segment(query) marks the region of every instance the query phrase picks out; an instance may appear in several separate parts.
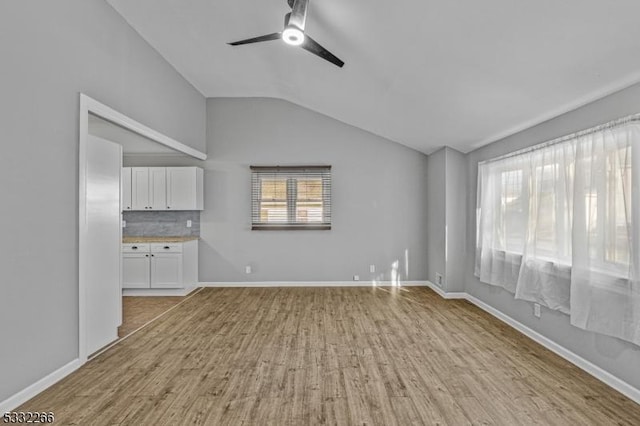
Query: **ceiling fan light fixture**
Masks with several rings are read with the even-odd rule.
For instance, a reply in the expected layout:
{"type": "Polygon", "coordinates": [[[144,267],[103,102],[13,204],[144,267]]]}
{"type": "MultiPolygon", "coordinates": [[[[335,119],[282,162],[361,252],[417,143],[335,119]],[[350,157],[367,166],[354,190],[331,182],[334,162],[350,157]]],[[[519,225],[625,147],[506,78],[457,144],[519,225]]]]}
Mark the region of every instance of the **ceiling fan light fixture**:
{"type": "Polygon", "coordinates": [[[233,46],[237,46],[276,40],[280,39],[287,44],[300,47],[310,53],[331,63],[340,68],[342,68],[345,63],[309,36],[304,35],[309,0],[287,0],[288,5],[292,10],[284,16],[284,27],[283,31],[232,42],[227,44],[233,46]]]}
{"type": "Polygon", "coordinates": [[[293,26],[288,26],[290,27],[285,28],[282,34],[282,38],[284,42],[290,45],[295,46],[300,46],[304,42],[305,36],[303,32],[299,29],[293,26]]]}

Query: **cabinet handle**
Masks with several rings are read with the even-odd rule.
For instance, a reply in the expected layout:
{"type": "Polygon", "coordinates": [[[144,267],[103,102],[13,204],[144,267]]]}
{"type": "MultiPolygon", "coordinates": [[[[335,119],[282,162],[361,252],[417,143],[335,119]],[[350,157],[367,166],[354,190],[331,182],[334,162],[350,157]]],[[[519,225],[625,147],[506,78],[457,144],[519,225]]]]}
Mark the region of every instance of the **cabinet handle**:
{"type": "Polygon", "coordinates": [[[131,248],[132,250],[136,250],[139,248],[136,246],[132,246],[131,248]]]}
{"type": "Polygon", "coordinates": [[[147,255],[146,253],[145,257],[149,257],[148,253],[147,255]]]}
{"type": "Polygon", "coordinates": [[[162,248],[166,249],[170,249],[170,247],[169,246],[165,246],[162,248]]]}
{"type": "Polygon", "coordinates": [[[155,257],[154,253],[153,255],[152,253],[151,257],[155,257]]]}
{"type": "Polygon", "coordinates": [[[167,209],[170,209],[172,207],[168,206],[167,205],[167,209]]]}

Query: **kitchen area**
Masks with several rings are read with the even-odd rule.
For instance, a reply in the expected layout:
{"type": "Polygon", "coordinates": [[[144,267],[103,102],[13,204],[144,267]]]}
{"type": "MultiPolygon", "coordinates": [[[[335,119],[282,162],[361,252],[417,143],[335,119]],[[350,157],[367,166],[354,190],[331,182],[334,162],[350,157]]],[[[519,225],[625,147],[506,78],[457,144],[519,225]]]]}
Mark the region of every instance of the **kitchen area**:
{"type": "Polygon", "coordinates": [[[203,208],[203,170],[198,167],[124,167],[122,171],[122,205],[123,243],[122,247],[123,283],[123,296],[184,296],[198,286],[198,244],[200,221],[200,212],[203,208]]]}
{"type": "Polygon", "coordinates": [[[177,304],[187,295],[195,290],[198,284],[198,243],[200,227],[200,212],[203,208],[203,169],[198,167],[123,167],[121,180],[122,220],[122,271],[123,323],[119,330],[120,338],[147,323],[177,304]]]}
{"type": "Polygon", "coordinates": [[[127,336],[165,313],[183,301],[198,288],[198,259],[200,228],[200,213],[204,207],[204,170],[200,167],[183,164],[193,158],[99,117],[89,115],[89,133],[93,136],[122,145],[122,162],[120,181],[121,241],[121,292],[122,298],[121,323],[118,329],[118,339],[127,336]],[[151,161],[153,166],[146,166],[151,161]]]}

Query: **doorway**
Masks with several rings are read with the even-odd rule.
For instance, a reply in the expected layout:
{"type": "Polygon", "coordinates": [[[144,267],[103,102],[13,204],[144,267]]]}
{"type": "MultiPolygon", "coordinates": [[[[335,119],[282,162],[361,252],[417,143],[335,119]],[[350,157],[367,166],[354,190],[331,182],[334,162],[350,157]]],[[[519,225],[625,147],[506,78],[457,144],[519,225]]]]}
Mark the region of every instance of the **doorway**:
{"type": "Polygon", "coordinates": [[[79,135],[79,307],[78,315],[79,359],[81,363],[86,362],[90,354],[95,353],[118,338],[118,327],[122,321],[122,303],[121,242],[122,238],[120,196],[120,173],[123,153],[122,144],[112,140],[118,136],[97,137],[89,130],[98,120],[108,124],[115,133],[125,131],[133,140],[140,139],[156,145],[161,150],[169,150],[203,160],[207,158],[205,154],[166,136],[83,94],[80,94],[79,135]]]}

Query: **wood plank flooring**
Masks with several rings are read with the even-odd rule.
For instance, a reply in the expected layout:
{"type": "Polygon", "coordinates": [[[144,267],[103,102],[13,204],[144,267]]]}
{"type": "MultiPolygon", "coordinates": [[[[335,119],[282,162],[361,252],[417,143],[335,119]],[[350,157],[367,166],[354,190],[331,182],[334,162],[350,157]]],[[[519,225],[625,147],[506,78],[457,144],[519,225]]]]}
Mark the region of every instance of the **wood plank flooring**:
{"type": "Polygon", "coordinates": [[[162,296],[147,296],[143,297],[123,296],[123,323],[118,329],[118,337],[121,338],[126,336],[149,322],[179,303],[185,299],[185,297],[172,296],[166,297],[162,296]]]}
{"type": "Polygon", "coordinates": [[[427,288],[370,288],[206,288],[150,325],[89,362],[84,367],[20,407],[21,411],[53,411],[59,424],[91,425],[266,424],[280,425],[329,424],[407,425],[412,424],[463,424],[640,425],[640,406],[467,302],[442,299],[427,288]]]}

